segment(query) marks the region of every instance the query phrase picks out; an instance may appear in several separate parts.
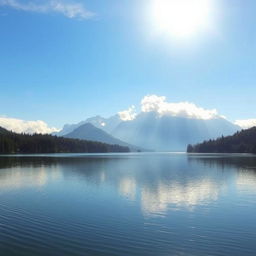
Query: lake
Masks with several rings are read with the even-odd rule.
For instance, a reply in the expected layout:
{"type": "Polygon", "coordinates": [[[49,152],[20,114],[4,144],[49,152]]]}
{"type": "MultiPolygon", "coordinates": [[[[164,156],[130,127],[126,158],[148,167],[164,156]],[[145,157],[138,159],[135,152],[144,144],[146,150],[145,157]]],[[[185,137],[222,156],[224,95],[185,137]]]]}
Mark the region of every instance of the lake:
{"type": "Polygon", "coordinates": [[[108,256],[128,256],[144,255],[148,256],[191,255],[195,256],[206,255],[230,255],[234,256],[255,255],[256,251],[256,157],[250,155],[228,154],[193,154],[189,155],[181,153],[140,153],[136,154],[65,154],[28,156],[0,156],[0,256],[37,255],[69,256],[73,255],[108,256]]]}

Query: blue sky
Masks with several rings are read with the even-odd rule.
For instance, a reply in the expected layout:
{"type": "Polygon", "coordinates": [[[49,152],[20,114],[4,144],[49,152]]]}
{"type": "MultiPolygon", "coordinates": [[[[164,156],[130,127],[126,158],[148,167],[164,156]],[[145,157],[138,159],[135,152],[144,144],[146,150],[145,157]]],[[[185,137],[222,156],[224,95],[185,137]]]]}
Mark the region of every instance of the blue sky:
{"type": "Polygon", "coordinates": [[[0,115],[27,120],[44,120],[51,126],[60,127],[65,123],[73,123],[95,115],[109,116],[134,105],[138,105],[143,96],[153,94],[166,96],[169,102],[189,101],[207,109],[216,108],[220,114],[225,115],[229,120],[256,118],[256,75],[256,18],[255,14],[256,4],[255,0],[216,0],[213,12],[214,31],[206,31],[197,37],[179,39],[169,36],[153,35],[148,9],[151,0],[131,0],[57,1],[64,4],[76,4],[83,9],[81,13],[66,13],[65,11],[48,8],[41,10],[24,8],[33,2],[34,6],[53,1],[17,1],[0,0],[0,29],[1,33],[0,50],[0,110],[0,115]]]}

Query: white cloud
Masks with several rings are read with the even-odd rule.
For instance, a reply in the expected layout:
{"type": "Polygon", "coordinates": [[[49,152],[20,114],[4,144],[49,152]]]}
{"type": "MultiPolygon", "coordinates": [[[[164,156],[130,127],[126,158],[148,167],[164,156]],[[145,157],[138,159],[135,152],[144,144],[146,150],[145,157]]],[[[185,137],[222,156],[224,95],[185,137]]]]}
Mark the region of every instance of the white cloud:
{"type": "Polygon", "coordinates": [[[236,120],[235,123],[237,125],[244,129],[246,129],[256,126],[256,119],[248,119],[244,120],[236,120]]]}
{"type": "Polygon", "coordinates": [[[28,121],[12,118],[4,117],[0,117],[0,127],[2,127],[8,130],[19,133],[27,133],[31,134],[36,133],[40,133],[45,134],[60,131],[56,128],[52,127],[48,127],[48,126],[45,122],[40,120],[34,121],[28,121]]]}
{"type": "Polygon", "coordinates": [[[166,115],[181,117],[190,118],[201,119],[206,120],[223,117],[218,114],[216,109],[208,110],[209,109],[204,109],[195,105],[195,104],[187,102],[171,103],[167,102],[165,96],[149,95],[144,97],[141,101],[141,108],[142,112],[149,112],[153,111],[157,113],[161,116],[166,115]]]}
{"type": "Polygon", "coordinates": [[[53,12],[61,14],[69,18],[73,18],[88,19],[96,15],[94,13],[87,10],[82,3],[73,2],[69,2],[60,0],[55,0],[35,1],[31,1],[9,0],[0,0],[0,6],[5,6],[18,10],[32,12],[45,13],[49,13],[53,12]]]}
{"type": "Polygon", "coordinates": [[[135,111],[135,106],[131,106],[128,110],[123,110],[125,111],[118,112],[118,114],[121,120],[126,121],[130,121],[136,118],[136,114],[137,115],[135,111]]]}

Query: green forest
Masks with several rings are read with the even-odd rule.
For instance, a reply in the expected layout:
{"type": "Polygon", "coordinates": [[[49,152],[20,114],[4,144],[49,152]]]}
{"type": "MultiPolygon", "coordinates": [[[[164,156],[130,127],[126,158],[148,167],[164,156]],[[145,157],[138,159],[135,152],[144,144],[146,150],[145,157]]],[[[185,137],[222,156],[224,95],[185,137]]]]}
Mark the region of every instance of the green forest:
{"type": "Polygon", "coordinates": [[[187,150],[188,153],[251,153],[256,154],[256,127],[254,127],[249,129],[240,131],[231,136],[223,137],[223,136],[215,140],[210,140],[194,145],[188,145],[187,150]]]}
{"type": "Polygon", "coordinates": [[[96,153],[119,152],[130,152],[130,148],[117,145],[112,145],[99,142],[82,140],[76,139],[72,139],[60,137],[49,135],[35,134],[31,135],[27,134],[19,134],[12,132],[0,127],[0,154],[22,154],[45,153],[96,153]]]}

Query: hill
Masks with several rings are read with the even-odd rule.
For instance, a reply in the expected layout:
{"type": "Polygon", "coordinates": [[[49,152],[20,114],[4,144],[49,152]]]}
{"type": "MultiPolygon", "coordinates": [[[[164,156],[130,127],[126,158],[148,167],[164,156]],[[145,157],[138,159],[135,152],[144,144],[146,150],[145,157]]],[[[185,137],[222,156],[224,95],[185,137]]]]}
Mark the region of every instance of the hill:
{"type": "Polygon", "coordinates": [[[117,145],[111,145],[104,143],[76,139],[72,139],[60,137],[49,135],[35,134],[31,135],[25,134],[19,134],[8,131],[0,127],[0,154],[4,154],[21,153],[25,154],[30,153],[96,153],[119,152],[130,152],[129,148],[117,145]]]}
{"type": "Polygon", "coordinates": [[[249,129],[238,132],[231,136],[223,137],[223,136],[215,140],[210,140],[202,142],[204,143],[197,144],[193,146],[192,145],[188,145],[187,150],[188,153],[252,153],[256,154],[256,127],[254,127],[249,129]]]}

